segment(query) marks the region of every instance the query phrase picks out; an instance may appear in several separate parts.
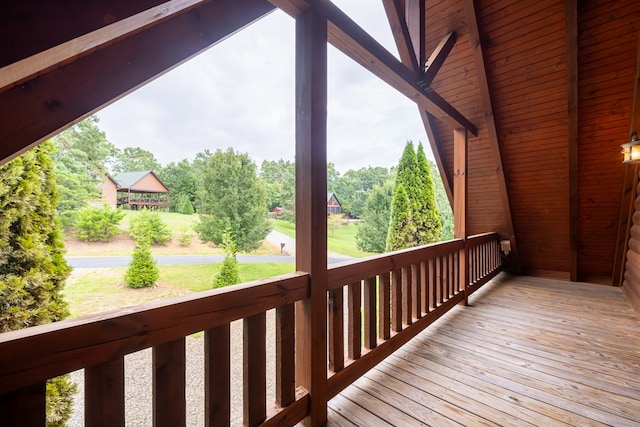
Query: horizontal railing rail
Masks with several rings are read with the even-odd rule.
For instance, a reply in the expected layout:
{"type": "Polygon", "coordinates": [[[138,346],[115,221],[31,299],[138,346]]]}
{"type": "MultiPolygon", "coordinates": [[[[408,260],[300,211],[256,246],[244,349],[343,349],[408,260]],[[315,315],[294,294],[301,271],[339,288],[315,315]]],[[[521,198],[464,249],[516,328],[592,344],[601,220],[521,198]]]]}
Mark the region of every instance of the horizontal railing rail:
{"type": "MultiPolygon", "coordinates": [[[[228,425],[232,419],[230,371],[232,363],[241,356],[242,369],[243,425],[295,425],[309,414],[311,395],[295,384],[295,329],[295,303],[311,297],[309,273],[297,272],[288,275],[170,299],[66,321],[0,334],[0,418],[21,425],[44,425],[45,382],[51,378],[84,368],[85,383],[84,408],[86,425],[125,425],[124,359],[127,354],[152,348],[153,391],[153,415],[157,425],[186,425],[185,380],[186,336],[204,331],[204,412],[206,425],[228,425]],[[275,389],[270,408],[267,401],[267,311],[274,312],[272,344],[275,349],[275,389]],[[231,354],[231,322],[243,320],[242,354],[231,354]]],[[[448,311],[502,270],[498,234],[488,233],[342,263],[329,268],[327,286],[328,310],[328,396],[332,397],[448,311]]]]}

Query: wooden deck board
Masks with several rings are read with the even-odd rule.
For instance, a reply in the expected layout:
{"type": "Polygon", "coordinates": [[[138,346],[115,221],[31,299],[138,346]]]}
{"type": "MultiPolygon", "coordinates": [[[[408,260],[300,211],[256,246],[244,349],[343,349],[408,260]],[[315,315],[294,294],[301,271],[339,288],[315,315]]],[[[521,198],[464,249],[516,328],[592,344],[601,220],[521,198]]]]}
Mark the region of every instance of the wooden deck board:
{"type": "Polygon", "coordinates": [[[385,422],[394,425],[519,425],[640,426],[640,324],[619,288],[526,277],[512,277],[503,273],[472,296],[470,307],[457,307],[329,402],[329,426],[340,426],[350,422],[357,425],[385,422]]]}

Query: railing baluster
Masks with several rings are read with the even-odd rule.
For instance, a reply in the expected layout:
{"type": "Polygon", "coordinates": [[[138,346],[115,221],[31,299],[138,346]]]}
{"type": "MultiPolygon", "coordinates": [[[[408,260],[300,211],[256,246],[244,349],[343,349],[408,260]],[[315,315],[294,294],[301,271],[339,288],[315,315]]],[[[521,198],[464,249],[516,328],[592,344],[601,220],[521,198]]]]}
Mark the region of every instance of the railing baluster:
{"type": "Polygon", "coordinates": [[[344,366],[344,314],[343,299],[344,289],[341,287],[329,292],[328,311],[328,327],[329,367],[332,371],[337,372],[341,370],[344,366]]]}
{"type": "Polygon", "coordinates": [[[125,425],[125,396],[124,373],[124,356],[119,356],[108,362],[92,366],[85,369],[84,377],[85,387],[85,401],[84,405],[85,419],[85,424],[89,426],[102,426],[107,427],[114,426],[125,425]]]}
{"type": "Polygon", "coordinates": [[[15,391],[0,397],[0,419],[3,425],[11,426],[40,427],[46,425],[46,383],[44,382],[15,391]]]}
{"type": "Polygon", "coordinates": [[[361,333],[361,282],[355,282],[348,285],[348,357],[354,360],[358,359],[361,355],[362,338],[361,333]]]}
{"type": "Polygon", "coordinates": [[[418,319],[422,317],[421,308],[421,282],[419,281],[420,275],[420,263],[411,265],[411,271],[412,293],[412,315],[414,319],[418,319]]]}
{"type": "Polygon", "coordinates": [[[443,284],[444,280],[443,275],[442,261],[442,257],[438,256],[435,260],[436,266],[436,273],[437,293],[437,297],[438,305],[441,305],[443,302],[443,284]]]}
{"type": "Polygon", "coordinates": [[[164,426],[173,427],[186,425],[185,377],[185,336],[173,341],[153,347],[153,408],[154,426],[159,427],[164,426]]]}
{"type": "Polygon", "coordinates": [[[430,303],[430,310],[433,311],[437,306],[437,272],[436,259],[429,259],[428,263],[429,267],[428,271],[429,277],[429,289],[430,289],[429,293],[431,302],[430,303]]]}
{"type": "Polygon", "coordinates": [[[455,296],[456,292],[455,269],[454,255],[455,254],[451,253],[447,255],[448,259],[449,277],[449,297],[455,296]]]}
{"type": "Polygon", "coordinates": [[[428,278],[427,263],[423,261],[420,264],[420,270],[419,281],[421,289],[421,305],[422,311],[421,315],[429,312],[429,295],[428,278]]]}
{"type": "Polygon", "coordinates": [[[265,343],[266,331],[266,312],[257,314],[243,319],[243,375],[244,415],[243,424],[247,426],[256,426],[263,422],[266,418],[266,347],[265,343]]]}
{"type": "Polygon", "coordinates": [[[379,312],[378,316],[379,322],[378,331],[378,335],[381,340],[387,340],[390,336],[391,309],[390,280],[390,273],[385,273],[380,275],[379,276],[379,306],[378,308],[379,312]]]}
{"type": "Polygon", "coordinates": [[[205,424],[207,427],[228,426],[230,421],[230,326],[228,323],[221,326],[205,331],[204,338],[205,364],[204,369],[205,381],[205,424]]]}
{"type": "Polygon", "coordinates": [[[450,286],[448,262],[448,255],[441,255],[442,265],[442,274],[441,274],[443,282],[442,289],[442,302],[446,302],[450,297],[449,288],[450,286]]]}
{"type": "Polygon", "coordinates": [[[393,270],[392,273],[392,296],[391,294],[392,302],[392,316],[391,327],[393,332],[399,332],[403,330],[402,323],[402,270],[393,270]]]}
{"type": "Polygon", "coordinates": [[[376,312],[376,277],[364,279],[364,308],[364,347],[371,350],[377,346],[377,336],[376,327],[377,323],[376,312]]]}
{"type": "Polygon", "coordinates": [[[295,401],[295,304],[288,304],[276,308],[275,316],[276,342],[276,390],[275,392],[276,404],[281,407],[287,406],[295,401]]]}
{"type": "Polygon", "coordinates": [[[413,323],[412,310],[412,282],[411,267],[402,267],[402,294],[403,298],[402,307],[402,320],[404,325],[410,325],[413,323]]]}

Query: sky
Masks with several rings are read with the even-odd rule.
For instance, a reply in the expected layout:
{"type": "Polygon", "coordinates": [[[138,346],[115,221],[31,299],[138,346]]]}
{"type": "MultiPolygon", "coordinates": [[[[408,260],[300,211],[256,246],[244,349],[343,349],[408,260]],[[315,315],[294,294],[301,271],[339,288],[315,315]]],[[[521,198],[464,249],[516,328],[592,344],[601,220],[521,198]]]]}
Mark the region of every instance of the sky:
{"type": "MultiPolygon", "coordinates": [[[[140,147],[153,153],[162,166],[185,159],[192,160],[200,151],[233,148],[238,152],[247,153],[258,166],[265,160],[293,160],[295,148],[294,91],[294,49],[295,21],[279,9],[180,66],[97,113],[108,140],[119,148],[140,147]]],[[[423,142],[428,157],[432,158],[426,134],[415,104],[334,48],[329,45],[328,60],[328,105],[327,156],[339,172],[370,166],[390,167],[396,165],[407,140],[423,142]]],[[[333,0],[336,4],[398,58],[397,52],[381,1],[367,0],[333,0]]]]}

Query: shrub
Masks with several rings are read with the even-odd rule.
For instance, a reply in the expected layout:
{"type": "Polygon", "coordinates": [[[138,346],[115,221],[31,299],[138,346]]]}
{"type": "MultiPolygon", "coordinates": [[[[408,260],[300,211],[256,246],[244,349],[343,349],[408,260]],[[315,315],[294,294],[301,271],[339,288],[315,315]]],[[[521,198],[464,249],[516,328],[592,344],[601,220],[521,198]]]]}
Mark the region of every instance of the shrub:
{"type": "Polygon", "coordinates": [[[159,277],[159,272],[156,264],[152,256],[149,244],[144,241],[141,245],[134,248],[132,259],[125,274],[125,280],[129,287],[134,288],[140,288],[152,286],[156,282],[159,277]]]}
{"type": "Polygon", "coordinates": [[[119,234],[118,226],[125,214],[119,209],[114,209],[105,204],[102,208],[90,207],[84,209],[79,212],[76,224],[76,235],[80,240],[93,242],[98,241],[107,242],[111,240],[113,236],[119,234]]]}
{"type": "Polygon", "coordinates": [[[222,260],[221,268],[217,275],[214,277],[213,288],[219,288],[239,283],[240,282],[238,264],[236,257],[236,246],[231,236],[231,232],[228,230],[223,233],[223,247],[225,255],[223,262],[222,260]]]}
{"type": "Polygon", "coordinates": [[[162,220],[157,212],[152,212],[145,209],[140,212],[139,215],[132,217],[130,223],[130,229],[129,233],[131,237],[139,243],[146,241],[150,244],[158,244],[164,246],[171,240],[172,235],[166,224],[162,220]]]}
{"type": "Polygon", "coordinates": [[[174,203],[174,211],[182,214],[189,215],[195,213],[194,208],[189,196],[184,193],[179,193],[176,197],[174,203]]]}
{"type": "Polygon", "coordinates": [[[67,374],[48,380],[46,384],[46,413],[47,427],[63,427],[67,425],[67,421],[72,415],[74,395],[77,391],[77,385],[71,381],[70,375],[67,374]]]}
{"type": "Polygon", "coordinates": [[[194,234],[190,232],[186,228],[182,230],[182,234],[180,234],[177,238],[177,239],[179,246],[183,247],[187,247],[191,246],[192,242],[193,242],[194,234]]]}

